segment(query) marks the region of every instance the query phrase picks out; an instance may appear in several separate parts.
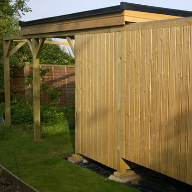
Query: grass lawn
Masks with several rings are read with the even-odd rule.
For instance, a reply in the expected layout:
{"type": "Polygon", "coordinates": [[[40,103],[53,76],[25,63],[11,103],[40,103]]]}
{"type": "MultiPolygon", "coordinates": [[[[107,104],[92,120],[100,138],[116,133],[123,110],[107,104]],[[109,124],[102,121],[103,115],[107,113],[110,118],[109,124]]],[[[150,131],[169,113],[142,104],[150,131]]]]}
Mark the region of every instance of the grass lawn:
{"type": "Polygon", "coordinates": [[[95,192],[104,192],[119,191],[123,192],[136,191],[140,191],[127,186],[107,179],[82,167],[62,159],[62,157],[74,153],[74,129],[70,130],[66,121],[64,124],[51,126],[45,125],[42,126],[42,142],[33,142],[33,130],[28,128],[15,127],[13,126],[5,131],[4,133],[0,132],[0,164],[1,164],[13,173],[18,176],[15,162],[14,153],[15,153],[20,176],[24,181],[41,192],[88,192],[86,191],[95,192]]]}

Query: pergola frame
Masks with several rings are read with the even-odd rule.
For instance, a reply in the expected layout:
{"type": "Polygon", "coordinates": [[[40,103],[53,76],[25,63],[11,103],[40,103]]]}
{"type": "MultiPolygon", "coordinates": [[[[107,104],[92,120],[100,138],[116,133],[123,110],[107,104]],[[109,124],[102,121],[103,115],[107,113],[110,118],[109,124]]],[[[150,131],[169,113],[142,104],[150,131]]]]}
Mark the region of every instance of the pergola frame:
{"type": "Polygon", "coordinates": [[[66,37],[66,38],[68,42],[48,41],[44,39],[46,38],[28,38],[26,39],[21,36],[16,36],[18,37],[14,37],[4,38],[3,42],[4,56],[4,77],[5,99],[5,125],[7,126],[11,126],[11,116],[10,95],[10,71],[9,60],[10,56],[14,54],[18,49],[28,42],[31,51],[33,56],[33,108],[34,130],[34,140],[36,141],[40,141],[41,139],[40,124],[40,86],[39,61],[39,57],[44,43],[49,44],[65,45],[69,45],[71,47],[73,54],[74,52],[74,44],[73,40],[69,37],[66,37]],[[11,51],[12,42],[14,41],[19,42],[11,51]]]}

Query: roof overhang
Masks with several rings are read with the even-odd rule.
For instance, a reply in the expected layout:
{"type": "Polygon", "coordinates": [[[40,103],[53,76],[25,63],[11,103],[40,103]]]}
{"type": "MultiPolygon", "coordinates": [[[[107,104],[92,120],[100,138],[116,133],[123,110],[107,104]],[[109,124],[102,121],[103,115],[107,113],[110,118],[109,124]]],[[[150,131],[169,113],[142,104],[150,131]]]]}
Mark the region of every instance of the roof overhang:
{"type": "Polygon", "coordinates": [[[25,22],[20,22],[21,30],[21,35],[24,36],[40,34],[53,33],[72,31],[83,30],[89,30],[98,28],[102,28],[122,26],[133,23],[161,20],[173,19],[177,18],[186,17],[192,16],[192,12],[180,10],[164,8],[149,6],[144,5],[121,2],[120,5],[99,9],[98,9],[65,15],[54,17],[47,18],[36,20],[25,22]]]}

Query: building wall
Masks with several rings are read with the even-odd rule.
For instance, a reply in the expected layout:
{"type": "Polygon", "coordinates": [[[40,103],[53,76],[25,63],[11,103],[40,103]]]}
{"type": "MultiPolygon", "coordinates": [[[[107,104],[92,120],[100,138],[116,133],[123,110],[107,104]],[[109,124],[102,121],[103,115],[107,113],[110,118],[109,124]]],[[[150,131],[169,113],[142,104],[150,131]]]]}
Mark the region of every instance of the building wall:
{"type": "Polygon", "coordinates": [[[192,80],[191,76],[192,72],[192,18],[187,19],[173,20],[128,25],[118,32],[79,35],[75,36],[76,44],[76,74],[76,152],[86,156],[112,168],[117,169],[117,151],[120,150],[120,157],[187,183],[192,184],[192,113],[192,80]]]}

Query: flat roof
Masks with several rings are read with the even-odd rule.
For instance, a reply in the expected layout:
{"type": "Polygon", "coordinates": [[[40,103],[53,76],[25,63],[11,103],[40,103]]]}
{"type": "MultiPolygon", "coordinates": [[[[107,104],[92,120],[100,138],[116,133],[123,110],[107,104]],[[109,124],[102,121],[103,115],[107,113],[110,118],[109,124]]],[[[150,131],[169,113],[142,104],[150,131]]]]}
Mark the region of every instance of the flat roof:
{"type": "Polygon", "coordinates": [[[129,10],[136,11],[152,13],[170,15],[174,16],[187,17],[192,16],[192,12],[191,11],[187,11],[174,9],[165,8],[150,6],[138,4],[129,3],[125,2],[121,2],[120,5],[97,9],[81,12],[64,15],[53,17],[46,18],[35,20],[23,22],[24,21],[20,21],[20,26],[22,27],[35,25],[47,23],[62,21],[70,20],[75,19],[101,15],[113,13],[122,12],[125,10],[129,10]]]}

